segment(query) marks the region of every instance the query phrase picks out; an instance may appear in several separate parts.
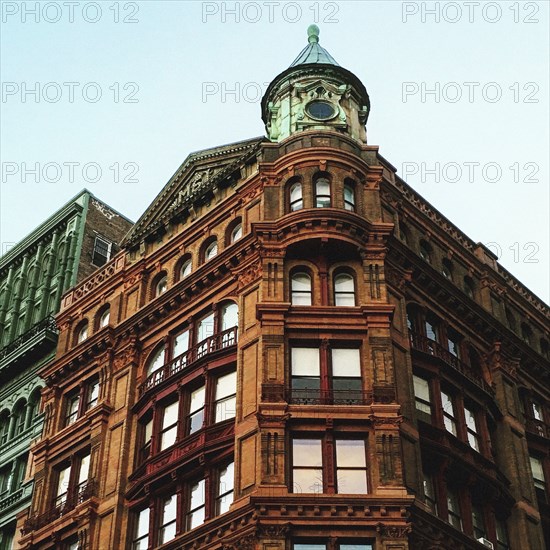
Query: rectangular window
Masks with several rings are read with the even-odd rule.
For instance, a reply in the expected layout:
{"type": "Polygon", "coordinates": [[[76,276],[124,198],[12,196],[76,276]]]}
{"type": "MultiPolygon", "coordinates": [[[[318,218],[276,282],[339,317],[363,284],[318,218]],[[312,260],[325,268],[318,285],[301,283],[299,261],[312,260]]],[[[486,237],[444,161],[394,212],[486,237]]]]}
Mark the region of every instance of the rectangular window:
{"type": "Polygon", "coordinates": [[[189,347],[189,330],[185,330],[174,337],[173,346],[173,358],[178,357],[188,351],[189,347]]]}
{"type": "Polygon", "coordinates": [[[187,424],[187,435],[194,433],[202,428],[204,420],[205,392],[205,386],[202,386],[191,392],[190,399],[189,412],[187,424]]]}
{"type": "Polygon", "coordinates": [[[336,467],[337,489],[337,493],[360,494],[365,494],[368,492],[367,485],[367,471],[365,441],[359,440],[335,439],[336,455],[336,467]]]}
{"type": "Polygon", "coordinates": [[[496,537],[497,543],[497,550],[509,550],[509,541],[507,533],[506,523],[503,519],[495,518],[496,537]]]}
{"type": "Polygon", "coordinates": [[[194,529],[203,523],[205,518],[205,480],[202,479],[190,487],[189,503],[187,517],[187,529],[194,529]]]}
{"type": "Polygon", "coordinates": [[[214,313],[213,313],[202,319],[199,323],[197,331],[197,343],[203,343],[199,347],[197,351],[197,356],[198,358],[202,357],[205,353],[208,353],[208,342],[205,342],[206,339],[213,335],[214,331],[214,313]]]}
{"type": "Polygon", "coordinates": [[[332,364],[332,377],[333,399],[333,404],[353,404],[362,402],[362,381],[361,374],[360,353],[360,349],[338,349],[334,348],[331,350],[332,364]]]}
{"type": "Polygon", "coordinates": [[[480,450],[480,438],[478,433],[475,414],[469,408],[465,407],[464,409],[467,431],[468,442],[470,446],[474,449],[479,452],[480,450]]]}
{"type": "Polygon", "coordinates": [[[483,512],[483,508],[477,503],[472,503],[472,521],[474,536],[477,539],[486,537],[486,532],[483,512]]]}
{"type": "Polygon", "coordinates": [[[62,506],[66,503],[69,485],[70,471],[70,466],[67,466],[59,471],[58,475],[58,479],[56,492],[55,497],[55,506],[57,507],[62,506]]]}
{"type": "MultiPolygon", "coordinates": [[[[80,458],[79,473],[77,483],[77,495],[81,496],[80,495],[86,487],[88,483],[89,476],[90,462],[90,455],[86,454],[80,458]]],[[[80,503],[80,497],[79,500],[80,503]]]]}
{"type": "Polygon", "coordinates": [[[137,516],[134,534],[134,538],[132,544],[132,550],[147,550],[149,543],[149,534],[150,516],[150,512],[149,508],[145,508],[138,513],[137,516]]]}
{"type": "Polygon", "coordinates": [[[163,501],[161,524],[159,532],[159,543],[163,544],[171,540],[175,537],[176,531],[177,503],[177,495],[175,494],[163,501]]]}
{"type": "Polygon", "coordinates": [[[99,379],[95,378],[90,381],[87,388],[86,395],[86,411],[87,411],[96,406],[98,402],[99,394],[99,379]]]}
{"type": "Polygon", "coordinates": [[[341,543],[339,544],[338,545],[338,549],[341,550],[373,550],[373,545],[371,544],[361,544],[349,543],[343,544],[345,543],[341,543]]]}
{"type": "Polygon", "coordinates": [[[530,457],[530,463],[535,487],[538,498],[542,498],[545,502],[546,498],[546,485],[543,467],[543,463],[541,459],[531,456],[530,457]]]}
{"type": "Polygon", "coordinates": [[[0,494],[7,492],[10,489],[11,467],[10,465],[0,469],[0,494]]]}
{"type": "Polygon", "coordinates": [[[230,506],[233,501],[234,485],[234,463],[232,462],[219,471],[218,483],[216,501],[216,512],[218,515],[229,511],[230,506]]]}
{"type": "Polygon", "coordinates": [[[219,422],[230,418],[234,418],[236,413],[236,371],[217,378],[215,400],[215,422],[219,422]]]}
{"type": "Polygon", "coordinates": [[[291,351],[292,392],[293,401],[301,403],[315,403],[319,402],[320,396],[320,372],[319,349],[315,348],[294,347],[291,351]]]}
{"type": "Polygon", "coordinates": [[[160,449],[161,451],[169,447],[175,443],[177,436],[177,426],[178,418],[179,402],[176,401],[164,408],[161,433],[161,438],[160,449]]]}
{"type": "Polygon", "coordinates": [[[98,236],[95,237],[92,262],[95,266],[100,267],[104,265],[111,258],[111,253],[112,243],[98,236]]]}
{"type": "Polygon", "coordinates": [[[532,410],[534,420],[543,421],[543,412],[542,405],[538,402],[533,400],[532,405],[532,410]]]}
{"type": "Polygon", "coordinates": [[[423,491],[424,501],[429,508],[432,513],[437,513],[437,503],[435,491],[434,487],[433,476],[424,472],[423,473],[423,491]]]}
{"type": "Polygon", "coordinates": [[[322,443],[320,439],[292,439],[293,491],[295,493],[323,493],[322,449],[322,443]]]}
{"type": "Polygon", "coordinates": [[[448,488],[447,493],[448,522],[457,529],[462,530],[462,524],[459,501],[457,494],[452,490],[448,488]]]}
{"type": "Polygon", "coordinates": [[[80,393],[75,392],[68,395],[66,404],[65,427],[75,422],[78,417],[80,401],[80,393]]]}
{"type": "Polygon", "coordinates": [[[459,344],[459,337],[453,332],[449,332],[448,339],[448,349],[451,354],[455,357],[458,358],[460,357],[459,344]]]}
{"type": "Polygon", "coordinates": [[[430,320],[426,320],[425,325],[426,333],[426,337],[429,339],[437,342],[438,340],[437,331],[437,327],[436,323],[430,320]]]}
{"type": "Polygon", "coordinates": [[[147,421],[142,425],[143,441],[143,445],[141,449],[140,455],[141,462],[144,462],[150,456],[151,452],[151,442],[153,427],[153,422],[152,418],[147,421]]]}
{"type": "Polygon", "coordinates": [[[293,549],[296,550],[327,550],[327,545],[324,543],[294,543],[293,545],[293,549]]]}
{"type": "Polygon", "coordinates": [[[415,397],[415,404],[417,410],[428,415],[431,415],[431,409],[430,390],[428,381],[413,374],[414,391],[415,397]]]}
{"type": "Polygon", "coordinates": [[[448,393],[441,391],[441,397],[445,429],[449,432],[456,436],[457,434],[456,420],[453,403],[452,399],[448,393]]]}

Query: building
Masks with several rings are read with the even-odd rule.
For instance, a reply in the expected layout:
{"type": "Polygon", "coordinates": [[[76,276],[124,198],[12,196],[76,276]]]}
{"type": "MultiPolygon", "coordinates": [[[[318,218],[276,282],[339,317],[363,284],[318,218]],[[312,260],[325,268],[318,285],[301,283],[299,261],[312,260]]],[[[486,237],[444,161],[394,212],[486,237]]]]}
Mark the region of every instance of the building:
{"type": "Polygon", "coordinates": [[[396,175],[396,171],[365,138],[370,102],[365,86],[320,46],[317,27],[308,29],[308,44],[290,67],[271,82],[261,103],[267,136],[196,152],[188,157],[129,233],[120,252],[103,268],[64,295],[57,321],[60,331],[56,359],[41,370],[46,423],[43,438],[33,446],[35,490],[31,512],[20,515],[20,549],[120,549],[359,550],[454,549],[543,550],[548,529],[549,454],[548,307],[503,268],[483,245],[473,242],[396,175]],[[83,326],[90,327],[85,339],[80,337],[83,326]],[[108,310],[109,323],[99,323],[108,310]]]}
{"type": "Polygon", "coordinates": [[[26,475],[30,444],[42,433],[43,417],[40,408],[40,391],[44,384],[36,373],[54,357],[58,331],[53,317],[59,310],[62,294],[109,260],[111,254],[117,251],[120,242],[132,225],[127,219],[115,212],[87,191],[83,191],[60,209],[0,259],[0,546],[2,550],[11,548],[16,524],[16,515],[30,505],[33,483],[26,475]]]}

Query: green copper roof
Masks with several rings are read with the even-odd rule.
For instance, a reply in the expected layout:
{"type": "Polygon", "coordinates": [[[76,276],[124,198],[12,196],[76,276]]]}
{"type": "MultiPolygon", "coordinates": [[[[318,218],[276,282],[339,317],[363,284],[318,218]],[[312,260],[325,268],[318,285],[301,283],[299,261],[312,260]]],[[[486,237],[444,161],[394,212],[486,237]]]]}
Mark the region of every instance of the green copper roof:
{"type": "Polygon", "coordinates": [[[304,64],[326,64],[340,66],[335,60],[324,48],[319,45],[319,35],[320,31],[318,26],[314,25],[310,25],[308,28],[308,39],[309,43],[301,52],[290,66],[291,67],[304,64]]]}

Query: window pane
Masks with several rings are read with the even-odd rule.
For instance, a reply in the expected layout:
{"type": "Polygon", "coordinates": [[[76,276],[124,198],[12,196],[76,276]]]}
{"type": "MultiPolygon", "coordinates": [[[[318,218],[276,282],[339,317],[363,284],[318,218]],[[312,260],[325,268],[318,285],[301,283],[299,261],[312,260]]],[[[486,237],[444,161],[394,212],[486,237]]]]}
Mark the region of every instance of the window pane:
{"type": "Polygon", "coordinates": [[[236,303],[232,303],[225,305],[222,309],[222,331],[238,326],[238,307],[236,303]]]}
{"type": "Polygon", "coordinates": [[[335,292],[354,292],[354,281],[352,276],[348,274],[340,274],[335,277],[335,292]]]}
{"type": "Polygon", "coordinates": [[[192,271],[192,264],[191,260],[187,260],[182,266],[180,276],[182,279],[190,275],[192,271]]]}
{"type": "Polygon", "coordinates": [[[305,466],[322,467],[322,457],[321,440],[313,439],[293,439],[293,466],[305,466]]]}
{"type": "Polygon", "coordinates": [[[150,515],[150,511],[148,507],[138,513],[135,538],[140,540],[137,540],[133,547],[133,550],[146,550],[148,543],[148,538],[150,515]]]}
{"type": "Polygon", "coordinates": [[[203,407],[205,403],[205,386],[201,386],[201,387],[191,393],[190,408],[190,413],[195,412],[203,407]]]}
{"type": "Polygon", "coordinates": [[[293,548],[294,546],[294,550],[326,550],[326,544],[302,544],[294,543],[293,548]]]}
{"type": "Polygon", "coordinates": [[[214,314],[212,313],[200,321],[198,328],[197,342],[200,342],[212,335],[214,331],[214,314]]]}
{"type": "Polygon", "coordinates": [[[373,546],[370,544],[339,544],[339,550],[373,550],[373,546]]]}
{"type": "Polygon", "coordinates": [[[535,480],[542,481],[544,484],[545,479],[543,469],[543,465],[541,460],[537,458],[531,456],[530,461],[533,477],[535,480]]]}
{"type": "Polygon", "coordinates": [[[361,377],[360,358],[360,349],[332,349],[332,370],[333,376],[344,377],[361,377]]]}
{"type": "Polygon", "coordinates": [[[233,491],[234,485],[234,463],[230,463],[228,466],[220,471],[219,480],[219,489],[218,494],[223,494],[228,492],[233,491]]]}
{"type": "Polygon", "coordinates": [[[164,348],[162,347],[157,350],[149,361],[147,372],[149,375],[162,367],[164,363],[164,348]]]}
{"type": "Polygon", "coordinates": [[[205,252],[205,260],[209,260],[213,258],[217,255],[218,251],[218,246],[216,241],[213,241],[207,248],[205,252]]]}
{"type": "Polygon", "coordinates": [[[231,397],[225,398],[216,403],[215,422],[220,422],[226,420],[230,418],[234,418],[236,414],[236,397],[235,396],[231,397]]]}
{"type": "Polygon", "coordinates": [[[233,230],[231,234],[231,241],[232,243],[236,241],[242,237],[242,225],[238,224],[233,230]]]}
{"type": "Polygon", "coordinates": [[[177,500],[177,495],[173,495],[164,501],[162,524],[160,531],[160,543],[162,544],[174,538],[176,531],[177,500]]]}
{"type": "Polygon", "coordinates": [[[88,479],[89,475],[90,459],[89,453],[81,458],[79,474],[78,485],[85,483],[88,479]]]}
{"type": "Polygon", "coordinates": [[[94,407],[97,403],[99,395],[99,381],[95,380],[90,383],[88,388],[86,408],[87,409],[94,407]]]}
{"type": "Polygon", "coordinates": [[[322,468],[313,469],[313,468],[306,469],[293,469],[293,493],[323,493],[323,487],[322,468]]]}
{"type": "Polygon", "coordinates": [[[429,321],[426,321],[425,323],[426,331],[426,337],[432,340],[437,341],[437,330],[435,324],[429,321]]]}
{"type": "Polygon", "coordinates": [[[186,330],[175,336],[174,340],[173,357],[178,357],[189,349],[189,332],[190,331],[186,330]]]}
{"type": "Polygon", "coordinates": [[[290,192],[290,202],[293,203],[302,199],[302,188],[300,183],[296,183],[291,187],[290,192]]]}
{"type": "Polygon", "coordinates": [[[152,433],[153,423],[152,419],[145,424],[144,429],[144,433],[145,441],[146,443],[151,440],[152,433]]]}
{"type": "Polygon", "coordinates": [[[311,279],[309,275],[305,273],[297,273],[292,276],[292,291],[304,291],[309,292],[311,289],[311,279]]]}
{"type": "Polygon", "coordinates": [[[473,413],[469,409],[465,408],[465,418],[468,429],[473,430],[471,431],[477,432],[475,417],[473,413]]]}
{"type": "Polygon", "coordinates": [[[101,316],[99,325],[101,329],[103,327],[104,327],[108,325],[110,320],[110,311],[108,308],[101,316]]]}
{"type": "Polygon", "coordinates": [[[337,471],[337,483],[338,493],[343,494],[343,493],[356,494],[365,494],[368,492],[367,487],[366,470],[349,470],[345,469],[337,471]]]}
{"type": "Polygon", "coordinates": [[[292,348],[291,352],[292,366],[292,374],[298,376],[303,375],[320,376],[319,351],[317,348],[292,348]]]}
{"type": "Polygon", "coordinates": [[[178,413],[179,403],[175,402],[164,408],[163,423],[163,429],[177,422],[178,418],[178,413]]]}
{"type": "Polygon", "coordinates": [[[188,519],[189,529],[193,529],[201,525],[204,521],[205,515],[205,511],[204,507],[202,507],[189,514],[188,519]]]}
{"type": "Polygon", "coordinates": [[[193,510],[199,507],[204,505],[205,501],[205,480],[203,479],[192,485],[190,495],[190,510],[193,510]]]}
{"type": "Polygon", "coordinates": [[[319,195],[329,195],[330,193],[330,186],[328,180],[324,179],[319,179],[316,184],[316,193],[319,195]]]}
{"type": "Polygon", "coordinates": [[[336,459],[338,468],[345,467],[366,467],[366,463],[365,444],[364,440],[352,440],[340,439],[336,441],[336,459]]]}
{"type": "Polygon", "coordinates": [[[414,386],[414,392],[415,396],[425,401],[430,402],[430,397],[429,386],[428,381],[421,378],[413,374],[414,386]]]}
{"type": "Polygon", "coordinates": [[[69,483],[70,466],[60,470],[59,474],[57,491],[56,495],[58,496],[63,494],[67,492],[69,483]]]}
{"type": "Polygon", "coordinates": [[[542,408],[541,404],[537,402],[533,402],[532,404],[533,416],[536,420],[543,421],[543,417],[542,408]]]}
{"type": "Polygon", "coordinates": [[[216,400],[232,395],[236,393],[236,372],[233,372],[226,375],[219,377],[217,381],[216,390],[216,400]]]}

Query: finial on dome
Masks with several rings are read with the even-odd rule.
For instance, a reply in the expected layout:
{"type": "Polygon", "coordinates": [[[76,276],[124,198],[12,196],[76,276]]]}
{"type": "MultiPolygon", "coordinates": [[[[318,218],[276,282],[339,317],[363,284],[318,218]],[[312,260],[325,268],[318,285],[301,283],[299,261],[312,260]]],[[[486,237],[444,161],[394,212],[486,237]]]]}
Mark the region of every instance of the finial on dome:
{"type": "Polygon", "coordinates": [[[318,26],[314,24],[313,24],[308,27],[307,31],[308,35],[308,42],[311,43],[317,43],[319,42],[319,38],[320,30],[318,26]]]}

